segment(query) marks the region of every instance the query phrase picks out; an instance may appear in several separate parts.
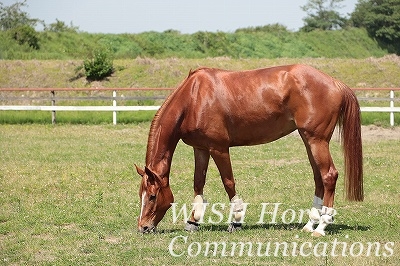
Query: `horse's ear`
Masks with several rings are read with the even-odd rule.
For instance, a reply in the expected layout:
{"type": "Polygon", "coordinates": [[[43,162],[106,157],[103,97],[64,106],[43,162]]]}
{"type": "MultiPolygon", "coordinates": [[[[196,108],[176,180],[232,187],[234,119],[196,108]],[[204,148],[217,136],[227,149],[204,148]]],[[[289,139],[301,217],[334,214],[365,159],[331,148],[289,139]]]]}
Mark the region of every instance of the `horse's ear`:
{"type": "Polygon", "coordinates": [[[144,170],[139,167],[135,164],[136,170],[139,175],[143,177],[145,175],[147,175],[148,179],[148,181],[152,184],[154,184],[156,182],[160,182],[160,178],[151,170],[150,170],[146,165],[144,170]]]}
{"type": "Polygon", "coordinates": [[[145,174],[147,175],[148,179],[148,181],[152,184],[156,183],[154,182],[159,182],[159,177],[151,170],[146,166],[145,167],[145,174]]]}
{"type": "Polygon", "coordinates": [[[138,174],[142,177],[145,175],[145,171],[144,170],[140,168],[135,164],[136,170],[138,174]]]}
{"type": "Polygon", "coordinates": [[[145,167],[145,174],[146,174],[148,178],[148,182],[149,182],[152,184],[157,184],[162,187],[170,186],[169,185],[168,178],[163,178],[163,179],[157,174],[151,170],[146,166],[145,167]]]}

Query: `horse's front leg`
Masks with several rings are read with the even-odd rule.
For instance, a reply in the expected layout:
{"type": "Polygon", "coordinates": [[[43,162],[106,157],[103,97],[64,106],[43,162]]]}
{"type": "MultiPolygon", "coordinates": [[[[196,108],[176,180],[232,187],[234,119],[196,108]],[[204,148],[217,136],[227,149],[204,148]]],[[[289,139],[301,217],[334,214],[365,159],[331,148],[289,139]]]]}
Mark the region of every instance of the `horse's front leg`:
{"type": "Polygon", "coordinates": [[[209,162],[210,154],[208,150],[199,149],[194,147],[195,166],[194,177],[194,193],[193,210],[190,218],[187,222],[185,226],[185,230],[190,231],[197,231],[199,227],[199,221],[203,218],[204,214],[205,208],[204,204],[206,203],[203,194],[203,189],[205,185],[206,175],[208,167],[209,162]]]}
{"type": "Polygon", "coordinates": [[[229,152],[229,148],[225,150],[212,150],[211,155],[216,164],[221,176],[222,181],[231,203],[231,209],[230,213],[232,213],[234,217],[233,218],[233,222],[229,225],[228,230],[230,232],[241,229],[244,213],[244,206],[243,201],[236,193],[235,185],[229,152]]]}

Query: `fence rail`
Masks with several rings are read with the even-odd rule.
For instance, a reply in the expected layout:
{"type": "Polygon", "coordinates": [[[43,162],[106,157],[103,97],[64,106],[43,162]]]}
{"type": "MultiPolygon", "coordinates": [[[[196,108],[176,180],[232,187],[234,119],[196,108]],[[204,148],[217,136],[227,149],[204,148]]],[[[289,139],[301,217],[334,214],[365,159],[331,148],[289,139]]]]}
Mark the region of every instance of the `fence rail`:
{"type": "MultiPolygon", "coordinates": [[[[8,111],[12,110],[21,111],[28,111],[32,110],[43,111],[52,111],[52,123],[56,123],[56,111],[104,111],[113,112],[113,125],[117,124],[117,112],[122,111],[158,110],[159,106],[118,106],[117,101],[127,100],[164,99],[166,96],[134,96],[129,97],[117,96],[117,92],[124,91],[173,91],[175,88],[0,88],[0,92],[22,92],[27,91],[46,92],[46,91],[52,94],[48,97],[28,97],[14,96],[0,97],[0,107],[0,111],[8,111]],[[111,100],[111,105],[101,106],[69,106],[55,105],[58,100],[111,100]],[[88,91],[112,91],[112,96],[93,96],[71,97],[60,97],[56,96],[56,92],[60,92],[63,91],[71,92],[88,91]],[[52,105],[5,105],[1,104],[2,101],[21,101],[24,100],[49,100],[52,105]]],[[[389,91],[389,98],[376,97],[359,97],[360,100],[365,101],[389,101],[389,105],[381,107],[367,107],[361,106],[361,112],[383,112],[390,113],[390,125],[394,127],[394,113],[400,112],[400,107],[395,107],[394,103],[400,100],[400,98],[395,98],[394,91],[400,91],[400,88],[351,88],[355,91],[389,91]]]]}

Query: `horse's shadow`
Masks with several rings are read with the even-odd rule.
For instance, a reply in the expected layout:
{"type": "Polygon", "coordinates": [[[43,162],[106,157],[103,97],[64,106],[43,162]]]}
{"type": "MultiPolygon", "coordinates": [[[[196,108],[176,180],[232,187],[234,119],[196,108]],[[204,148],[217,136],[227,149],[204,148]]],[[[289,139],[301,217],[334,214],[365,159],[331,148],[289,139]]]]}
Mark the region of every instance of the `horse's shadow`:
{"type": "MultiPolygon", "coordinates": [[[[303,223],[278,223],[274,224],[243,224],[241,230],[243,231],[247,231],[263,229],[271,231],[278,230],[297,231],[301,231],[304,225],[303,223]]],[[[356,225],[352,226],[344,224],[330,224],[326,230],[329,235],[334,235],[343,234],[349,231],[367,231],[371,229],[371,226],[360,225],[356,225]]],[[[228,224],[201,224],[199,230],[200,231],[216,231],[214,232],[223,231],[227,231],[228,224]]],[[[164,229],[157,232],[161,233],[175,233],[181,231],[180,229],[164,229]]]]}
{"type": "MultiPolygon", "coordinates": [[[[303,223],[291,223],[287,224],[283,223],[278,223],[276,224],[260,224],[243,226],[242,230],[255,230],[259,229],[274,230],[286,230],[290,231],[295,230],[302,230],[302,229],[304,225],[303,223]]],[[[336,235],[345,233],[347,231],[367,231],[371,229],[371,226],[357,225],[352,226],[344,224],[332,224],[328,226],[326,230],[328,234],[336,235]]]]}

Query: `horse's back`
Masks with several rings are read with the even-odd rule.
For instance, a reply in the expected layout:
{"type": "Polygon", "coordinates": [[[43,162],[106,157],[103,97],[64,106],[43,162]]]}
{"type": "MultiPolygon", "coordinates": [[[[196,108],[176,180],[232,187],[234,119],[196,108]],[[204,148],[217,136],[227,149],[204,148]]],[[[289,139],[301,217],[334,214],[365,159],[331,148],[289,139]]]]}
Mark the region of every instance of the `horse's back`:
{"type": "Polygon", "coordinates": [[[201,68],[191,73],[182,91],[183,96],[180,101],[186,101],[186,118],[183,124],[185,133],[194,132],[205,137],[227,143],[231,146],[259,144],[269,142],[288,134],[298,128],[315,127],[313,124],[321,123],[331,116],[331,120],[328,124],[336,123],[335,116],[340,109],[341,96],[331,77],[311,67],[303,65],[290,65],[245,71],[230,71],[208,68],[201,68]]]}

